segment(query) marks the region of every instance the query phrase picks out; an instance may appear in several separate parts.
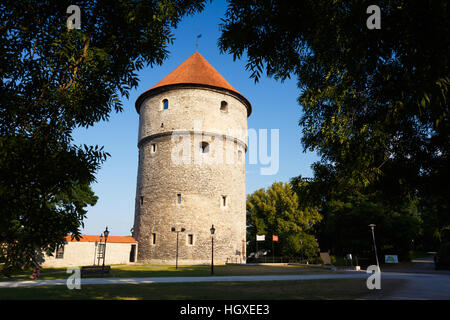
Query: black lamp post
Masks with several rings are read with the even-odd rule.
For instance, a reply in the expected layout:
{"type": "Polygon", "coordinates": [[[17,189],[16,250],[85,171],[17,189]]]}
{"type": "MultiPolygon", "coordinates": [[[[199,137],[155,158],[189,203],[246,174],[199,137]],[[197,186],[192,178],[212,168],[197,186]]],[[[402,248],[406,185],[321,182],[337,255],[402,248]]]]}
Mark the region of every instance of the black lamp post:
{"type": "Polygon", "coordinates": [[[103,260],[102,273],[105,265],[106,251],[106,247],[107,239],[109,235],[108,227],[107,226],[104,232],[103,231],[105,241],[104,245],[103,254],[103,260]]]}
{"type": "Polygon", "coordinates": [[[215,274],[214,273],[214,237],[215,229],[213,224],[210,230],[211,234],[212,246],[211,263],[211,275],[215,274]]]}
{"type": "Polygon", "coordinates": [[[301,238],[300,240],[300,244],[301,244],[300,248],[301,258],[301,263],[303,263],[303,242],[301,238]]]}
{"type": "Polygon", "coordinates": [[[378,270],[380,270],[378,258],[377,253],[376,244],[375,240],[374,229],[376,225],[374,224],[370,224],[369,226],[371,229],[373,238],[373,242],[375,253],[377,266],[378,268],[378,270]]]}
{"type": "Polygon", "coordinates": [[[179,231],[177,231],[175,227],[172,227],[171,230],[172,232],[176,232],[177,236],[176,245],[176,270],[178,266],[178,244],[179,232],[183,232],[185,231],[185,228],[181,228],[181,230],[179,231]]]}

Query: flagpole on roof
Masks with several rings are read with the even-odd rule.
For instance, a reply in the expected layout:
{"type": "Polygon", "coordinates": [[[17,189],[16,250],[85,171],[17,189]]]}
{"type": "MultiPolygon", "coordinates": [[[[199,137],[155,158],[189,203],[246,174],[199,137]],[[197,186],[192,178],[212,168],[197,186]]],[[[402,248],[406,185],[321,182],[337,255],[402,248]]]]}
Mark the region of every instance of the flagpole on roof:
{"type": "Polygon", "coordinates": [[[198,52],[198,39],[202,37],[201,33],[200,35],[199,33],[196,38],[196,52],[198,52]]]}

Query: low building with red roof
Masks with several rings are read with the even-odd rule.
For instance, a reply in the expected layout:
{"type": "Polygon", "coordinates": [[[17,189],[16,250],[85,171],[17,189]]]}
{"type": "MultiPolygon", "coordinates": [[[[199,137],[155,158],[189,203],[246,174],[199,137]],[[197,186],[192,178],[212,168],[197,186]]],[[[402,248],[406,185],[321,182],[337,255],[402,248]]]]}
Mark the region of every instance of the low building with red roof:
{"type": "Polygon", "coordinates": [[[122,264],[127,264],[136,262],[136,258],[138,242],[131,236],[108,236],[106,243],[104,238],[97,235],[82,235],[79,240],[69,235],[66,238],[66,244],[60,247],[54,252],[52,256],[45,255],[44,260],[43,267],[59,267],[82,266],[103,265],[103,253],[105,258],[105,265],[122,264]]]}

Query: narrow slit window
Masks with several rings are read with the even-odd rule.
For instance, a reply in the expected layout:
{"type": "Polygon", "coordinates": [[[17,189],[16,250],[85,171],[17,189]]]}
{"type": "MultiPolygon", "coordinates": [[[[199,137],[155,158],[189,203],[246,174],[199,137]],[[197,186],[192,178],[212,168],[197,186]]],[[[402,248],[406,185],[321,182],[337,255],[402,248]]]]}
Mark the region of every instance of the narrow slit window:
{"type": "Polygon", "coordinates": [[[166,99],[164,99],[163,102],[163,110],[167,110],[169,107],[169,101],[166,99]]]}
{"type": "Polygon", "coordinates": [[[140,205],[143,205],[144,201],[144,197],[142,196],[140,196],[140,205]]]}
{"type": "Polygon", "coordinates": [[[180,204],[181,204],[182,199],[181,194],[177,194],[177,203],[180,204]]]}
{"type": "Polygon", "coordinates": [[[155,245],[156,243],[156,233],[152,233],[152,244],[155,245]]]}
{"type": "Polygon", "coordinates": [[[227,205],[227,196],[222,196],[222,207],[226,207],[227,205]]]}
{"type": "Polygon", "coordinates": [[[242,152],[240,149],[238,152],[238,160],[241,161],[242,161],[242,152]]]}
{"type": "Polygon", "coordinates": [[[151,144],[151,149],[152,153],[155,153],[157,148],[156,144],[151,144]]]}
{"type": "Polygon", "coordinates": [[[188,234],[188,243],[189,245],[193,245],[194,243],[194,238],[193,234],[188,234]]]}

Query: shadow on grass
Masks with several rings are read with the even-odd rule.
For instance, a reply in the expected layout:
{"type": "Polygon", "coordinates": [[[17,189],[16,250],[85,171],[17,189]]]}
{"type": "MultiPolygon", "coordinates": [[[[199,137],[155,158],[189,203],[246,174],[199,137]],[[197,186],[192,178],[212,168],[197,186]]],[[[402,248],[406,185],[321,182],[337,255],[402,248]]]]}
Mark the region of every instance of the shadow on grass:
{"type": "Polygon", "coordinates": [[[345,300],[366,298],[371,295],[378,298],[382,298],[383,290],[389,290],[400,285],[397,280],[383,280],[383,289],[377,292],[366,289],[366,279],[329,279],[327,280],[309,280],[250,282],[222,282],[200,283],[162,283],[130,285],[82,285],[80,290],[70,290],[65,286],[61,286],[0,289],[0,300],[21,300],[25,299],[40,300],[54,299],[71,300],[87,299],[94,300],[173,300],[181,299],[188,300],[225,300],[275,300],[279,299],[290,300],[304,299],[313,300],[345,300]]]}

